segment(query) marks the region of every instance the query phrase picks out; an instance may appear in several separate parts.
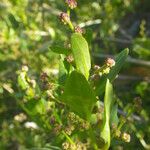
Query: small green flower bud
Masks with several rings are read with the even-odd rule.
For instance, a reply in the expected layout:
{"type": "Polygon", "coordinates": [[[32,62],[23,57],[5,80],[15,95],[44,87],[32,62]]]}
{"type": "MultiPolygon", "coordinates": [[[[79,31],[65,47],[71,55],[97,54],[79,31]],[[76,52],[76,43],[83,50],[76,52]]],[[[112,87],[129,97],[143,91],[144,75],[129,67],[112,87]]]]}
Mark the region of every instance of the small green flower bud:
{"type": "Polygon", "coordinates": [[[68,24],[70,22],[70,18],[68,14],[63,12],[60,14],[60,19],[64,24],[68,24]]]}
{"type": "Polygon", "coordinates": [[[122,139],[126,142],[130,142],[131,138],[129,134],[125,133],[122,134],[122,139]]]}
{"type": "Polygon", "coordinates": [[[100,69],[100,66],[96,65],[94,66],[94,70],[96,70],[96,71],[100,69]]]}
{"type": "Polygon", "coordinates": [[[82,123],[81,121],[80,128],[81,132],[82,131],[90,129],[89,128],[89,123],[85,121],[83,121],[82,123]]]}
{"type": "Polygon", "coordinates": [[[121,131],[117,129],[116,129],[114,133],[114,134],[116,138],[120,138],[121,134],[121,131]]]}
{"type": "Polygon", "coordinates": [[[22,122],[26,120],[27,118],[27,116],[23,113],[21,113],[19,114],[15,116],[14,115],[14,120],[20,122],[22,122]]]}
{"type": "Polygon", "coordinates": [[[66,2],[71,9],[73,9],[77,7],[77,3],[76,0],[66,0],[66,2]]]}
{"type": "Polygon", "coordinates": [[[76,115],[72,112],[71,111],[68,115],[68,121],[74,124],[78,123],[78,119],[76,115]]]}
{"type": "Polygon", "coordinates": [[[71,125],[65,128],[65,133],[69,135],[71,135],[75,128],[73,125],[71,125]]]}
{"type": "Polygon", "coordinates": [[[71,145],[67,142],[64,142],[62,145],[63,150],[68,150],[70,146],[71,145]]]}
{"type": "Polygon", "coordinates": [[[33,88],[37,87],[36,86],[36,81],[32,79],[31,81],[30,79],[30,82],[33,88]]]}
{"type": "Polygon", "coordinates": [[[111,67],[115,66],[115,60],[111,58],[107,58],[106,63],[107,66],[111,68],[111,67]]]}
{"type": "Polygon", "coordinates": [[[75,144],[71,144],[70,146],[70,150],[77,150],[77,148],[75,144]]]}
{"type": "Polygon", "coordinates": [[[27,72],[28,72],[29,68],[28,70],[28,66],[24,65],[23,67],[22,65],[22,71],[27,72]]]}
{"type": "Polygon", "coordinates": [[[78,26],[75,27],[75,32],[78,33],[82,34],[83,32],[82,28],[81,28],[78,26]]]}
{"type": "Polygon", "coordinates": [[[110,72],[110,68],[108,67],[106,68],[103,70],[102,69],[102,74],[108,74],[110,72]]]}
{"type": "Polygon", "coordinates": [[[62,128],[62,126],[58,124],[56,124],[53,130],[53,133],[57,135],[61,132],[62,128]]]}
{"type": "Polygon", "coordinates": [[[76,145],[76,149],[79,150],[87,150],[86,144],[85,144],[81,142],[77,142],[76,145]]]}
{"type": "Polygon", "coordinates": [[[121,134],[121,131],[120,130],[116,130],[116,137],[118,137],[119,138],[121,134]]]}

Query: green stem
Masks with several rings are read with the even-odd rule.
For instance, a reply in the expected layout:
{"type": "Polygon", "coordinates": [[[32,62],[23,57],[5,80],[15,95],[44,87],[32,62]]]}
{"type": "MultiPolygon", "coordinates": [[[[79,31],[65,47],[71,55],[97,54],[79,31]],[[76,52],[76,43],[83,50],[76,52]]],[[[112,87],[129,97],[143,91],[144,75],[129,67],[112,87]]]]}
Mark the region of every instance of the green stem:
{"type": "Polygon", "coordinates": [[[93,73],[97,74],[99,73],[104,71],[102,70],[105,70],[108,66],[105,64],[93,73]]]}
{"type": "Polygon", "coordinates": [[[69,136],[63,131],[62,132],[62,133],[71,144],[75,145],[75,144],[69,136]]]}
{"type": "Polygon", "coordinates": [[[71,30],[74,31],[74,27],[71,21],[69,22],[68,23],[68,24],[71,30]]]}
{"type": "Polygon", "coordinates": [[[68,7],[67,12],[68,16],[70,16],[70,9],[68,7]]]}
{"type": "MultiPolygon", "coordinates": [[[[74,31],[74,27],[71,21],[69,22],[68,23],[68,24],[71,30],[74,31]]],[[[67,11],[68,16],[70,17],[70,8],[68,8],[67,11]]]]}
{"type": "MultiPolygon", "coordinates": [[[[124,119],[123,119],[120,124],[118,128],[120,131],[121,129],[126,122],[126,120],[124,119]]],[[[133,109],[129,111],[126,117],[126,119],[128,119],[132,114],[134,110],[133,109]]]]}
{"type": "Polygon", "coordinates": [[[98,148],[96,142],[95,143],[96,139],[95,136],[92,130],[92,127],[90,125],[89,133],[93,143],[93,146],[94,150],[98,150],[98,148]]]}

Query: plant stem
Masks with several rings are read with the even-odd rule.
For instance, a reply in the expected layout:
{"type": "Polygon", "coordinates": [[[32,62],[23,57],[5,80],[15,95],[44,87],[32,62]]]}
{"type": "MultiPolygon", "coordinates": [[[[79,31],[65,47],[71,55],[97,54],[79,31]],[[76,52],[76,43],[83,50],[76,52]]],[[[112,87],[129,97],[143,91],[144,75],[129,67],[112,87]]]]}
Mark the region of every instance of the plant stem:
{"type": "MultiPolygon", "coordinates": [[[[68,24],[71,30],[74,31],[74,27],[71,21],[69,22],[68,23],[68,24]]],[[[68,16],[70,17],[70,8],[68,8],[67,11],[68,16]]]]}
{"type": "Polygon", "coordinates": [[[92,130],[92,127],[90,125],[89,133],[93,143],[93,146],[94,150],[98,150],[98,148],[96,142],[95,136],[92,130]]]}
{"type": "Polygon", "coordinates": [[[67,139],[71,144],[75,145],[75,144],[69,136],[63,131],[62,132],[62,133],[67,139]]]}
{"type": "Polygon", "coordinates": [[[68,24],[71,30],[74,31],[74,27],[71,21],[68,23],[68,24]]]}

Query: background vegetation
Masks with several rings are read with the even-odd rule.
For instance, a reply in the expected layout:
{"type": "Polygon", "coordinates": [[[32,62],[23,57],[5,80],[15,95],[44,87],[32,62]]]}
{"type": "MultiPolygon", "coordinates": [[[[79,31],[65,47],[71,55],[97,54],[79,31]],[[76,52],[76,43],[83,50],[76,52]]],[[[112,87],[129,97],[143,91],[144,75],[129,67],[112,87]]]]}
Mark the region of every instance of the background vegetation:
{"type": "MultiPolygon", "coordinates": [[[[28,124],[38,120],[38,116],[35,118],[29,117],[27,113],[23,121],[18,121],[17,115],[21,113],[25,114],[25,110],[20,107],[20,103],[29,97],[24,97],[17,84],[17,78],[19,71],[23,65],[27,65],[29,68],[29,75],[30,79],[35,81],[43,88],[40,79],[40,75],[44,72],[48,73],[48,82],[55,81],[59,66],[59,57],[48,48],[55,43],[65,42],[70,34],[68,28],[63,26],[58,17],[61,11],[65,11],[65,4],[63,0],[1,0],[0,7],[0,130],[0,149],[5,150],[10,149],[14,150],[18,149],[22,150],[37,147],[39,148],[55,146],[61,147],[60,137],[56,140],[53,139],[54,135],[43,125],[47,123],[40,121],[38,125],[40,127],[29,128],[28,124]]],[[[150,103],[149,99],[150,95],[150,39],[150,0],[86,0],[84,1],[78,1],[78,8],[73,11],[72,19],[76,25],[77,22],[92,38],[88,39],[90,46],[93,62],[101,65],[105,58],[109,55],[113,56],[118,53],[123,49],[127,47],[130,49],[130,53],[126,63],[115,83],[115,92],[118,98],[119,108],[121,112],[126,112],[132,105],[135,98],[140,97],[142,101],[142,109],[139,113],[135,114],[136,119],[130,121],[126,127],[126,130],[131,129],[131,142],[127,144],[120,141],[118,142],[114,141],[111,149],[138,149],[140,150],[149,148],[147,144],[150,143],[150,117],[150,103]]],[[[34,93],[31,89],[30,93],[30,99],[34,93]]],[[[44,95],[41,91],[37,94],[37,98],[41,93],[44,95]]]]}

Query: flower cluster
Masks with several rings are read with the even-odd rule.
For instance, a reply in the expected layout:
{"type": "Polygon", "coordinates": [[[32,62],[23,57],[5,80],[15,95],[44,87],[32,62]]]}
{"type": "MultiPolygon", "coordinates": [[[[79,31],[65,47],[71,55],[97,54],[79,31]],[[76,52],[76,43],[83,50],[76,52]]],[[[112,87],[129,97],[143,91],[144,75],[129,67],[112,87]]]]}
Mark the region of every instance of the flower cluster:
{"type": "Polygon", "coordinates": [[[82,34],[83,32],[82,28],[81,28],[78,26],[75,27],[75,32],[78,33],[82,34]]]}
{"type": "Polygon", "coordinates": [[[70,18],[68,14],[63,12],[60,14],[60,18],[61,20],[64,24],[68,24],[70,22],[70,18]]]}
{"type": "Polygon", "coordinates": [[[77,3],[76,0],[66,0],[66,2],[69,8],[73,9],[77,7],[77,3]]]}
{"type": "Polygon", "coordinates": [[[60,19],[62,23],[63,22],[66,26],[66,23],[70,28],[71,30],[77,33],[78,33],[82,34],[83,32],[82,28],[81,28],[78,26],[76,26],[74,27],[71,21],[70,16],[70,9],[73,9],[77,7],[77,1],[75,0],[66,0],[66,4],[67,4],[69,8],[68,9],[66,14],[66,12],[62,12],[60,15],[60,19]]]}
{"type": "Polygon", "coordinates": [[[107,58],[106,63],[107,66],[111,68],[111,67],[115,66],[115,62],[114,59],[110,58],[107,58]]]}

